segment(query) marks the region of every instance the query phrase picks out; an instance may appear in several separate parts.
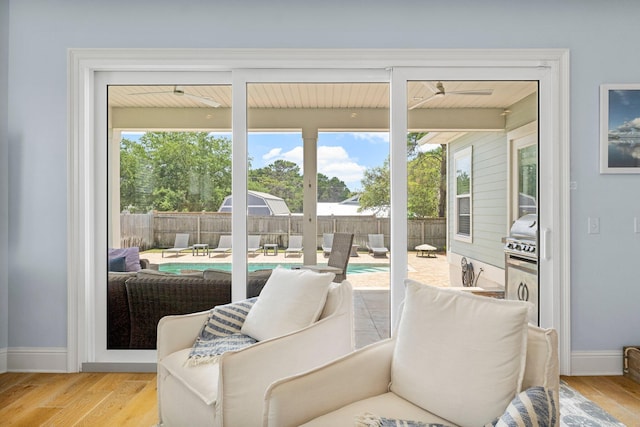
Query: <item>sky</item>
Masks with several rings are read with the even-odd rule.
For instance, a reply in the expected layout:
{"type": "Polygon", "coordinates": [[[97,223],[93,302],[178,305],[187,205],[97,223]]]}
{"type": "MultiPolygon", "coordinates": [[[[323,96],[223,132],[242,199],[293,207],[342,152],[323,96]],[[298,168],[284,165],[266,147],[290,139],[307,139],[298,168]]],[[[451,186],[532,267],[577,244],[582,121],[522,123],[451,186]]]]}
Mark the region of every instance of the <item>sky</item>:
{"type": "Polygon", "coordinates": [[[609,93],[609,125],[608,123],[609,132],[617,133],[636,132],[640,131],[640,90],[611,90],[609,93]]]}
{"type": "MultiPolygon", "coordinates": [[[[389,154],[389,134],[385,132],[371,132],[349,133],[319,133],[317,144],[317,150],[318,172],[323,174],[330,178],[336,177],[344,182],[350,190],[354,191],[362,189],[361,181],[366,169],[381,166],[389,154]]],[[[279,159],[295,162],[303,172],[303,147],[300,133],[249,133],[248,149],[252,162],[252,168],[257,169],[268,165],[279,159]]]]}
{"type": "MultiPolygon", "coordinates": [[[[321,132],[318,137],[317,148],[318,172],[323,174],[330,178],[336,177],[344,182],[351,191],[362,190],[361,181],[367,168],[382,166],[389,153],[389,132],[321,132]]],[[[250,133],[248,140],[248,151],[253,169],[262,168],[280,159],[295,162],[303,172],[303,146],[301,133],[250,133]]],[[[138,132],[123,132],[122,137],[132,140],[137,140],[142,134],[138,132]]],[[[217,136],[230,138],[230,133],[213,133],[217,136]]]]}

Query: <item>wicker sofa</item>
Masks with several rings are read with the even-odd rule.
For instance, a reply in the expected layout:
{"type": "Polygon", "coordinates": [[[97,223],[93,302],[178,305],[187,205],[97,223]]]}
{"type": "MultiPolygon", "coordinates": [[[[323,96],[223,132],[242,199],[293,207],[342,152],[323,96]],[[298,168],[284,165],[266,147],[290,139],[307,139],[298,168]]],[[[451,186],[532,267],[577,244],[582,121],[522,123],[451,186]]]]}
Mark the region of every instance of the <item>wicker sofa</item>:
{"type": "MultiPolygon", "coordinates": [[[[181,275],[164,273],[148,269],[144,269],[138,272],[120,273],[109,272],[108,276],[107,291],[107,349],[156,349],[157,323],[163,316],[197,312],[207,310],[215,306],[231,302],[231,275],[227,272],[216,270],[181,275]]],[[[247,285],[247,297],[258,296],[272,270],[262,270],[250,273],[247,285]]]]}

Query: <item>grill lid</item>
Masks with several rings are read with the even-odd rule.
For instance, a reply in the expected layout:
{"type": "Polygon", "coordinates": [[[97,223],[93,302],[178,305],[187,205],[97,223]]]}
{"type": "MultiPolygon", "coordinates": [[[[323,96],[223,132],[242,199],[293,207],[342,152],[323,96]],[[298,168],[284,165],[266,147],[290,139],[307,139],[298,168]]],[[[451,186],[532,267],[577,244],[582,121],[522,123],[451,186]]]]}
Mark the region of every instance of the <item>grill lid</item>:
{"type": "Polygon", "coordinates": [[[509,237],[513,239],[524,240],[536,241],[538,228],[537,225],[537,214],[526,214],[515,221],[510,229],[510,233],[509,237]]]}

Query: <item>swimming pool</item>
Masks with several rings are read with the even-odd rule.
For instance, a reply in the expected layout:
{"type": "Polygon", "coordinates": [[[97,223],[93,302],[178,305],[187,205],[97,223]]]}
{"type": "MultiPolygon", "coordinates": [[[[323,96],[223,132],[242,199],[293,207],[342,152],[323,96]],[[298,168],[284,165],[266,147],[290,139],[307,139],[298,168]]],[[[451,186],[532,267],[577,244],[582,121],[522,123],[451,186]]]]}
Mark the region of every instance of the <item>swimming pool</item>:
{"type": "MultiPolygon", "coordinates": [[[[220,270],[231,271],[231,263],[167,263],[159,265],[159,271],[165,272],[178,273],[182,270],[197,270],[202,271],[208,269],[216,269],[220,270]]],[[[389,272],[389,264],[355,264],[348,265],[347,274],[373,273],[384,272],[389,272]]],[[[264,269],[274,269],[279,265],[286,268],[290,268],[295,266],[299,266],[302,264],[290,263],[249,263],[248,266],[249,271],[254,271],[264,269]]]]}

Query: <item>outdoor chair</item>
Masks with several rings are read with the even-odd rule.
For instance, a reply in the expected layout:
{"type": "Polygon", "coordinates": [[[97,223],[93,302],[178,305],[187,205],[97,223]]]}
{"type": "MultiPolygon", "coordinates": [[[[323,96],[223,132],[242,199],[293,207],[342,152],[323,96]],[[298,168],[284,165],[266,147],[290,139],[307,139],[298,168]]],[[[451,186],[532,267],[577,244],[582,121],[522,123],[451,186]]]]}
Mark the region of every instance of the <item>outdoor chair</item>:
{"type": "Polygon", "coordinates": [[[164,254],[168,252],[169,253],[174,253],[177,258],[179,253],[185,250],[191,249],[188,243],[189,241],[189,234],[182,234],[178,233],[175,237],[174,247],[166,249],[162,251],[162,256],[164,259],[164,254]]]}
{"type": "Polygon", "coordinates": [[[336,274],[334,281],[339,282],[346,280],[347,268],[349,262],[354,235],[350,233],[336,233],[332,235],[332,245],[327,265],[310,265],[302,266],[302,268],[320,272],[332,272],[336,274]]]}
{"type": "Polygon", "coordinates": [[[302,252],[303,248],[303,236],[290,236],[288,246],[285,250],[285,259],[289,253],[290,254],[294,253],[299,254],[302,252]]]}
{"type": "Polygon", "coordinates": [[[386,257],[386,254],[390,251],[384,245],[384,234],[368,234],[368,241],[367,246],[369,253],[373,255],[374,257],[379,256],[386,257]]]}
{"type": "Polygon", "coordinates": [[[250,235],[248,236],[247,249],[248,253],[253,253],[255,256],[257,253],[261,248],[260,243],[261,239],[261,235],[250,235]]]}
{"type": "Polygon", "coordinates": [[[333,238],[334,237],[333,233],[324,233],[323,236],[322,250],[325,257],[329,256],[330,253],[332,248],[333,238]]]}
{"type": "Polygon", "coordinates": [[[226,253],[231,251],[232,249],[232,236],[230,235],[222,235],[219,240],[218,245],[216,248],[210,249],[210,257],[214,254],[226,253]]]}

